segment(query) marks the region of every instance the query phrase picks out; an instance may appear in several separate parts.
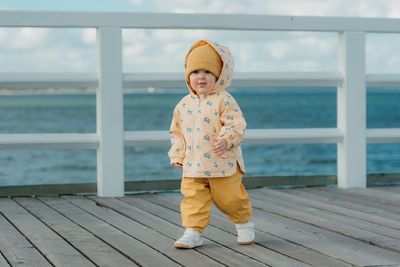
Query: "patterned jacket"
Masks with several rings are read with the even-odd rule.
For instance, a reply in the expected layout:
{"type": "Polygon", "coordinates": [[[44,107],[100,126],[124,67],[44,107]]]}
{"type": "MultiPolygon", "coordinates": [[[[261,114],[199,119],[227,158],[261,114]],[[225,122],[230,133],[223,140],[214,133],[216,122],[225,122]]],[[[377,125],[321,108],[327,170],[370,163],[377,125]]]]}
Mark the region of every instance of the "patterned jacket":
{"type": "Polygon", "coordinates": [[[214,89],[209,93],[198,97],[187,81],[187,85],[190,93],[181,99],[174,109],[170,130],[171,138],[171,148],[168,153],[171,164],[180,162],[183,166],[183,177],[210,178],[231,176],[236,173],[238,163],[242,172],[245,173],[244,164],[240,144],[244,137],[246,122],[240,109],[234,98],[225,90],[231,83],[234,65],[234,60],[228,48],[210,41],[199,41],[193,45],[190,51],[206,42],[212,46],[220,55],[223,63],[223,67],[219,78],[214,89]],[[217,137],[225,138],[228,145],[228,151],[221,157],[217,155],[213,152],[214,138],[217,137]]]}

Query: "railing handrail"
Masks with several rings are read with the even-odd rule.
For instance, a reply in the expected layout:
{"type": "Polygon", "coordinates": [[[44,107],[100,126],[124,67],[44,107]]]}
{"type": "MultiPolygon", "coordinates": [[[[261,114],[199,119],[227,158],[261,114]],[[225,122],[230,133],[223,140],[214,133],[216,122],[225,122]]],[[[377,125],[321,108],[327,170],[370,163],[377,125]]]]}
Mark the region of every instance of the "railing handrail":
{"type": "Polygon", "coordinates": [[[221,30],[234,30],[281,31],[313,31],[334,32],[355,31],[375,33],[400,33],[400,19],[388,18],[371,18],[337,17],[299,16],[259,15],[217,14],[180,14],[158,13],[139,13],[117,12],[70,12],[48,11],[12,11],[6,10],[0,12],[0,27],[29,27],[84,28],[133,28],[156,29],[198,29],[221,30]]]}
{"type": "Polygon", "coordinates": [[[45,87],[50,85],[69,86],[97,87],[97,132],[85,134],[81,133],[65,134],[0,134],[0,149],[37,148],[80,148],[97,149],[98,160],[97,181],[98,194],[102,196],[120,196],[124,194],[123,146],[152,145],[166,145],[168,138],[168,131],[123,131],[123,87],[176,87],[183,86],[183,74],[122,73],[122,28],[238,30],[275,31],[318,31],[339,33],[338,52],[338,70],[330,72],[237,73],[232,86],[337,86],[337,128],[303,129],[249,129],[244,142],[249,144],[286,143],[338,143],[338,187],[366,187],[366,143],[400,142],[400,129],[366,129],[366,86],[399,87],[400,79],[397,74],[365,74],[365,33],[400,33],[400,19],[318,17],[251,15],[191,14],[160,14],[79,12],[0,11],[0,27],[45,27],[66,28],[70,27],[89,28],[97,28],[97,73],[42,73],[38,74],[30,73],[6,74],[0,72],[0,87],[25,87],[30,84],[29,88],[45,87]]]}
{"type": "MultiPolygon", "coordinates": [[[[303,87],[307,86],[314,87],[335,87],[341,85],[343,81],[343,76],[340,72],[318,71],[309,71],[305,72],[236,72],[231,87],[257,87],[284,86],[303,87]]],[[[98,87],[98,81],[97,74],[89,72],[85,73],[59,72],[32,72],[14,73],[0,73],[0,88],[18,88],[22,89],[27,88],[94,88],[98,87]]],[[[179,72],[156,72],[154,73],[148,72],[146,73],[123,73],[122,78],[123,84],[123,88],[146,88],[151,87],[174,88],[186,87],[186,85],[183,79],[183,74],[179,72]]],[[[400,88],[400,75],[396,74],[387,74],[383,73],[375,74],[366,74],[366,86],[378,88],[400,88]]]]}
{"type": "MultiPolygon", "coordinates": [[[[35,133],[33,134],[19,133],[13,134],[0,134],[0,149],[99,149],[99,139],[97,134],[91,133],[35,133]]],[[[246,137],[243,144],[287,144],[300,143],[305,144],[320,143],[339,143],[343,138],[344,134],[337,128],[286,128],[282,129],[277,128],[273,129],[250,129],[246,131],[246,137]]],[[[153,130],[149,131],[124,131],[124,136],[123,138],[125,146],[142,146],[146,147],[151,146],[166,146],[170,144],[170,138],[168,130],[153,130]]],[[[400,143],[400,128],[368,128],[366,132],[367,143],[371,144],[378,143],[400,143]]]]}

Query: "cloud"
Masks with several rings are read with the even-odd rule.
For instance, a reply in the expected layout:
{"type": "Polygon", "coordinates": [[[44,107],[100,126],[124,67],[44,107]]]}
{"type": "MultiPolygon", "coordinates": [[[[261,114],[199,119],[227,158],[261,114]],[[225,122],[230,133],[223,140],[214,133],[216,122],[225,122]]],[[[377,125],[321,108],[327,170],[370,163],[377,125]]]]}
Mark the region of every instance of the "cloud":
{"type": "Polygon", "coordinates": [[[387,17],[392,18],[400,18],[400,3],[398,0],[397,2],[393,3],[388,7],[386,7],[388,11],[387,12],[387,17]]]}
{"type": "Polygon", "coordinates": [[[96,44],[96,29],[90,28],[86,28],[88,29],[83,29],[82,34],[82,39],[83,43],[90,44],[96,44]]]}
{"type": "Polygon", "coordinates": [[[0,43],[3,49],[5,48],[12,49],[31,49],[39,46],[44,43],[48,35],[48,29],[42,28],[27,28],[20,28],[14,29],[15,28],[1,29],[0,27],[0,43]]]}
{"type": "Polygon", "coordinates": [[[4,45],[5,41],[6,43],[7,37],[6,39],[7,34],[6,30],[1,28],[0,29],[0,44],[3,45],[4,45]]]}
{"type": "Polygon", "coordinates": [[[143,3],[143,0],[129,0],[129,3],[135,5],[139,5],[143,3]]]}
{"type": "Polygon", "coordinates": [[[263,0],[249,0],[245,1],[237,0],[225,1],[203,0],[177,0],[171,1],[157,0],[153,0],[154,7],[160,12],[189,13],[225,13],[256,14],[312,16],[345,16],[368,17],[400,17],[400,4],[398,0],[353,0],[351,1],[345,0],[271,0],[267,1],[263,0]]]}
{"type": "Polygon", "coordinates": [[[179,72],[183,70],[184,57],[192,44],[196,41],[202,39],[212,40],[229,46],[235,58],[237,71],[245,72],[254,71],[280,71],[319,70],[334,70],[336,66],[335,50],[337,39],[334,34],[316,33],[296,33],[229,31],[205,30],[129,30],[124,30],[124,72],[179,72]],[[326,62],[333,56],[330,64],[326,62]],[[291,65],[291,60],[297,63],[291,65]],[[304,66],[308,68],[299,69],[304,66]]]}
{"type": "Polygon", "coordinates": [[[282,59],[286,54],[289,48],[287,44],[285,42],[281,41],[275,41],[267,44],[266,43],[266,47],[269,52],[274,59],[282,59]]]}
{"type": "Polygon", "coordinates": [[[12,10],[12,8],[7,6],[0,6],[0,11],[3,10],[12,10]]]}
{"type": "Polygon", "coordinates": [[[328,52],[332,51],[335,47],[335,45],[331,42],[333,41],[326,38],[319,38],[315,36],[306,36],[302,38],[300,38],[298,39],[298,43],[299,45],[308,46],[312,46],[313,48],[323,52],[328,52]]]}
{"type": "Polygon", "coordinates": [[[157,40],[166,42],[166,41],[187,40],[196,40],[204,38],[211,35],[215,36],[212,31],[202,30],[203,29],[187,30],[162,29],[160,30],[155,30],[152,32],[152,36],[157,39],[157,40]]]}
{"type": "Polygon", "coordinates": [[[151,38],[152,30],[142,29],[124,29],[122,32],[124,42],[130,44],[128,43],[133,43],[147,41],[151,38]]]}
{"type": "Polygon", "coordinates": [[[146,50],[146,46],[142,43],[138,43],[134,44],[131,44],[125,47],[125,55],[129,58],[136,58],[142,54],[146,50]]]}
{"type": "Polygon", "coordinates": [[[161,12],[186,13],[241,13],[245,12],[249,10],[248,6],[263,6],[264,4],[260,1],[251,0],[247,1],[234,0],[228,1],[199,0],[176,0],[172,1],[154,0],[153,2],[156,9],[161,12]]]}
{"type": "Polygon", "coordinates": [[[0,56],[1,61],[0,72],[95,72],[95,51],[85,50],[74,50],[67,47],[59,48],[61,47],[47,47],[42,49],[32,50],[22,50],[5,53],[1,53],[0,56]]]}
{"type": "MultiPolygon", "coordinates": [[[[236,31],[216,30],[123,29],[124,72],[182,72],[184,57],[194,41],[202,39],[212,40],[229,46],[235,58],[236,70],[241,72],[270,71],[332,71],[336,70],[338,34],[331,33],[236,31]]],[[[96,29],[71,30],[22,28],[10,29],[0,28],[0,55],[1,61],[0,72],[13,70],[26,71],[71,71],[78,72],[94,71],[96,63],[96,29]]],[[[155,0],[151,1],[129,0],[125,4],[152,6],[152,12],[249,14],[280,15],[322,16],[394,17],[400,18],[400,1],[394,0],[271,0],[223,0],[219,1],[207,0],[155,0]]],[[[367,72],[400,72],[400,57],[397,52],[400,42],[398,35],[367,35],[367,72]]]]}
{"type": "Polygon", "coordinates": [[[95,70],[96,54],[95,43],[91,44],[84,43],[82,36],[85,36],[80,29],[20,28],[0,28],[0,56],[2,64],[0,66],[0,72],[89,72],[95,70]]]}
{"type": "Polygon", "coordinates": [[[400,55],[398,52],[398,47],[400,47],[400,35],[396,34],[368,34],[366,40],[366,59],[367,73],[400,73],[400,55]]]}

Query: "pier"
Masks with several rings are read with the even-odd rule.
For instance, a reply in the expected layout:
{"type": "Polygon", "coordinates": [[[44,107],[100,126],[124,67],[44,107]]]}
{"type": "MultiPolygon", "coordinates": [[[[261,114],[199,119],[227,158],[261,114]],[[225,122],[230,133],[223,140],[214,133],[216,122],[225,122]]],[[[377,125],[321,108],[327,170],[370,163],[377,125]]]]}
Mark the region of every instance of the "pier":
{"type": "Polygon", "coordinates": [[[0,73],[0,88],[96,88],[97,128],[94,133],[42,133],[0,134],[0,149],[91,149],[97,151],[97,182],[90,184],[19,185],[0,188],[0,266],[281,266],[400,266],[400,174],[373,175],[366,172],[366,145],[372,143],[400,143],[400,128],[366,129],[366,87],[400,88],[399,74],[365,74],[365,38],[368,33],[400,33],[400,19],[338,18],[247,15],[164,14],[0,11],[0,27],[97,28],[97,73],[0,73]],[[332,128],[282,129],[248,129],[243,144],[303,144],[326,143],[337,144],[337,175],[286,177],[245,177],[244,182],[252,199],[256,236],[256,243],[245,247],[236,244],[235,227],[227,218],[213,207],[210,226],[203,232],[204,246],[191,250],[179,250],[172,247],[173,242],[183,233],[180,220],[179,205],[182,195],[160,191],[179,189],[179,180],[145,181],[124,182],[124,146],[169,146],[169,131],[125,131],[123,127],[123,102],[124,88],[166,87],[171,88],[184,86],[181,73],[122,73],[122,28],[156,29],[199,29],[243,31],[299,31],[334,32],[338,34],[338,70],[330,72],[236,73],[232,86],[258,86],[337,87],[337,126],[332,128]],[[296,187],[296,189],[267,189],[262,186],[296,187]],[[372,186],[388,182],[391,186],[372,186]],[[338,187],[320,187],[325,185],[333,185],[338,187]]]}
{"type": "Polygon", "coordinates": [[[213,207],[210,224],[203,233],[204,246],[191,250],[182,250],[174,248],[172,244],[183,233],[178,205],[183,196],[178,193],[139,194],[116,198],[103,198],[95,196],[31,197],[0,198],[0,266],[185,266],[333,266],[400,266],[400,186],[386,186],[363,189],[342,189],[322,187],[297,189],[274,190],[262,188],[249,190],[253,208],[253,217],[256,227],[256,244],[245,246],[236,244],[236,231],[234,226],[225,215],[213,207]]]}

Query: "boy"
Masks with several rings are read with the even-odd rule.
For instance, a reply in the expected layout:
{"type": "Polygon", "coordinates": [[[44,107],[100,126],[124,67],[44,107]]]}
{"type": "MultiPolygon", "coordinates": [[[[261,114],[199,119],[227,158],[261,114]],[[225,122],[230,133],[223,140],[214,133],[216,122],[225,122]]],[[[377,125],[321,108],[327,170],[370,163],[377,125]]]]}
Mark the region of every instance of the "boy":
{"type": "Polygon", "coordinates": [[[186,229],[183,236],[174,243],[174,247],[181,248],[194,248],[202,245],[203,243],[200,235],[209,222],[212,202],[235,223],[238,234],[237,240],[238,244],[251,244],[255,241],[254,225],[251,221],[251,203],[242,183],[242,176],[245,172],[240,143],[243,139],[246,123],[241,111],[233,97],[225,90],[230,84],[232,78],[234,63],[233,58],[228,48],[209,41],[202,40],[195,43],[185,57],[185,78],[190,93],[183,98],[175,107],[170,130],[172,146],[168,154],[170,158],[171,165],[183,169],[181,192],[184,196],[181,206],[182,223],[186,229]]]}

